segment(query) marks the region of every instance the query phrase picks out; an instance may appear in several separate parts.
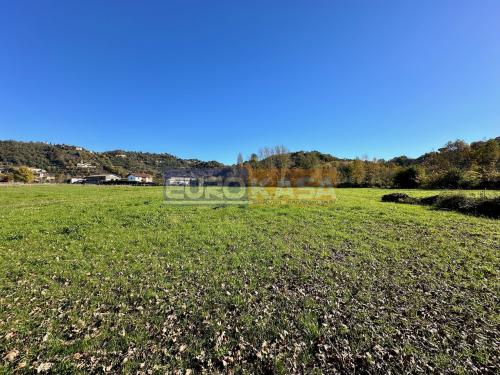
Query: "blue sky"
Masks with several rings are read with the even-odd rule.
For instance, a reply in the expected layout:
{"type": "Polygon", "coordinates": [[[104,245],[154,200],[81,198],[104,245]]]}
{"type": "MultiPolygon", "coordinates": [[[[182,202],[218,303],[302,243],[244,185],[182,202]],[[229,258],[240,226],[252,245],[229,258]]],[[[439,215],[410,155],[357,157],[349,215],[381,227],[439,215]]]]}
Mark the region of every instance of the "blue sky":
{"type": "Polygon", "coordinates": [[[0,139],[35,140],[82,145],[97,151],[118,149],[166,152],[185,157],[234,162],[239,151],[246,156],[264,146],[283,144],[292,150],[317,150],[343,157],[364,156],[390,158],[402,154],[417,156],[456,138],[471,141],[500,136],[500,0],[428,0],[400,1],[356,0],[302,1],[244,0],[101,1],[0,0],[0,139]]]}

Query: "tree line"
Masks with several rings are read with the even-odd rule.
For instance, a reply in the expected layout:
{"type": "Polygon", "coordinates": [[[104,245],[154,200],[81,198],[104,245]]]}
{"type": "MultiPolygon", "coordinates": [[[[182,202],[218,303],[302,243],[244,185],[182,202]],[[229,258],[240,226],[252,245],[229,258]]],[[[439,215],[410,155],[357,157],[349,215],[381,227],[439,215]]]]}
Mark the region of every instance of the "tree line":
{"type": "MultiPolygon", "coordinates": [[[[272,184],[277,184],[286,177],[295,178],[302,178],[304,174],[315,173],[315,177],[326,177],[337,187],[436,188],[464,189],[479,188],[500,189],[500,137],[468,144],[461,140],[452,141],[435,151],[427,153],[415,159],[404,156],[397,157],[390,160],[361,158],[351,159],[343,159],[316,151],[306,151],[290,152],[285,146],[265,147],[245,158],[239,153],[236,166],[250,169],[256,175],[268,175],[272,184]]],[[[72,147],[35,142],[0,141],[0,181],[10,181],[30,182],[33,178],[28,167],[45,169],[56,177],[56,182],[62,182],[70,177],[101,173],[113,173],[121,176],[140,171],[148,173],[161,178],[164,168],[219,168],[225,166],[215,161],[207,162],[181,159],[169,154],[130,152],[120,150],[98,153],[72,147]],[[84,169],[77,167],[82,161],[95,166],[91,169],[84,169]]]]}
{"type": "Polygon", "coordinates": [[[251,154],[245,161],[240,152],[237,159],[237,165],[248,168],[256,176],[267,176],[270,185],[279,185],[281,178],[294,175],[294,170],[309,170],[316,174],[326,176],[337,187],[433,188],[465,189],[480,188],[496,189],[500,188],[500,137],[488,140],[475,142],[469,144],[461,140],[449,142],[441,148],[415,159],[402,156],[390,160],[361,158],[357,158],[353,160],[340,159],[328,154],[324,154],[317,151],[307,152],[289,152],[284,146],[264,147],[257,153],[251,154]]]}

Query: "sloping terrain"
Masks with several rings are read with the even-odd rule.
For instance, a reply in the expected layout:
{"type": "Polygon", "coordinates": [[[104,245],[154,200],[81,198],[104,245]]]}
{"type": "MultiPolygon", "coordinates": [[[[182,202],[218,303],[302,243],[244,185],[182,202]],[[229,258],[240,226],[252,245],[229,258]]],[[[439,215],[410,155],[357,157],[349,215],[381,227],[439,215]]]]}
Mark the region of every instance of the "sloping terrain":
{"type": "Polygon", "coordinates": [[[118,150],[98,153],[74,146],[62,145],[55,145],[37,142],[0,141],[0,165],[9,166],[26,166],[40,168],[56,173],[62,173],[74,176],[85,175],[96,173],[109,172],[125,176],[130,173],[142,171],[156,175],[160,175],[164,168],[174,168],[191,167],[198,168],[223,166],[217,162],[206,162],[188,159],[182,159],[166,153],[159,153],[136,152],[118,150]],[[79,167],[79,164],[88,165],[93,167],[79,167]]]}

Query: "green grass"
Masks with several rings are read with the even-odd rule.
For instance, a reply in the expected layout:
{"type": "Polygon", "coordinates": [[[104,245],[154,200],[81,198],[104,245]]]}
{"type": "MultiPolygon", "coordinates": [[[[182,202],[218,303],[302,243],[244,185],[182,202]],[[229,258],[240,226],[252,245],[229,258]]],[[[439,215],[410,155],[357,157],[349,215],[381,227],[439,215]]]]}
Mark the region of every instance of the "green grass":
{"type": "MultiPolygon", "coordinates": [[[[0,187],[0,373],[42,371],[48,368],[55,373],[124,372],[166,373],[190,369],[194,372],[277,373],[388,372],[472,372],[493,372],[499,361],[499,221],[415,206],[379,202],[387,189],[338,189],[336,202],[322,205],[300,204],[221,207],[171,206],[162,204],[162,188],[65,186],[0,187]]],[[[436,192],[413,191],[412,196],[426,196],[436,192]]]]}

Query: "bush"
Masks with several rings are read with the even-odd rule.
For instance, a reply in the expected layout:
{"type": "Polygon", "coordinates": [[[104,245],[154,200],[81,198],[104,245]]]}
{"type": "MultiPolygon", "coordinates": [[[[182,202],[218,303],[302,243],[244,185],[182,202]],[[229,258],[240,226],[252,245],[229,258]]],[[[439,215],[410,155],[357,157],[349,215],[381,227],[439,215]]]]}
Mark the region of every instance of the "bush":
{"type": "Polygon", "coordinates": [[[386,202],[405,203],[414,203],[415,199],[403,193],[390,193],[392,194],[387,194],[381,197],[382,202],[386,202]]]}
{"type": "Polygon", "coordinates": [[[15,181],[27,183],[32,183],[34,178],[33,173],[28,167],[20,167],[14,171],[14,175],[13,176],[15,181]]]}
{"type": "Polygon", "coordinates": [[[493,218],[500,218],[500,196],[492,199],[480,199],[475,208],[476,214],[493,218]]]}
{"type": "Polygon", "coordinates": [[[433,196],[421,199],[419,203],[421,204],[432,205],[439,209],[443,209],[457,211],[462,213],[480,216],[484,216],[494,218],[500,218],[500,197],[492,198],[480,198],[470,197],[463,195],[443,195],[441,196],[433,196]]]}
{"type": "Polygon", "coordinates": [[[445,171],[441,171],[427,176],[424,186],[428,188],[455,189],[461,186],[466,187],[461,185],[461,182],[463,178],[463,175],[461,171],[455,168],[450,169],[445,171]]]}
{"type": "Polygon", "coordinates": [[[439,198],[439,196],[437,195],[433,195],[435,196],[431,196],[418,199],[418,203],[422,205],[431,206],[436,204],[439,198]]]}
{"type": "Polygon", "coordinates": [[[437,208],[455,210],[457,211],[470,210],[471,207],[474,206],[474,198],[470,198],[464,195],[444,195],[438,197],[435,205],[437,208]]]}
{"type": "Polygon", "coordinates": [[[459,187],[463,189],[476,188],[480,187],[481,183],[481,174],[478,172],[471,170],[470,170],[463,173],[460,181],[459,182],[459,187]]]}
{"type": "Polygon", "coordinates": [[[492,218],[500,218],[500,197],[492,198],[480,198],[470,197],[463,195],[456,194],[452,195],[436,195],[419,199],[411,197],[403,193],[393,193],[382,196],[382,202],[389,202],[413,204],[418,204],[428,206],[432,206],[438,209],[450,210],[472,215],[489,217],[492,218]]]}
{"type": "Polygon", "coordinates": [[[494,171],[495,172],[486,173],[483,177],[479,187],[487,189],[500,189],[500,172],[494,171]]]}

